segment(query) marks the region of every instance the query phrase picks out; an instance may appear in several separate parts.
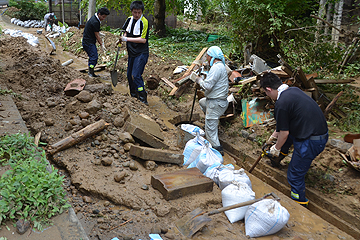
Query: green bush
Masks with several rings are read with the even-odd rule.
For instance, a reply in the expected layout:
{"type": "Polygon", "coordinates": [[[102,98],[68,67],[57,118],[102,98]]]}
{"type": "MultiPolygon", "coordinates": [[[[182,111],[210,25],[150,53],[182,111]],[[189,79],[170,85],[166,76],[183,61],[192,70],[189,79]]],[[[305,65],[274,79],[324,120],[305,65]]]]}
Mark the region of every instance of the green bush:
{"type": "Polygon", "coordinates": [[[35,2],[35,0],[10,0],[9,2],[9,6],[11,7],[15,7],[21,11],[14,12],[12,17],[18,18],[19,19],[23,21],[30,20],[41,20],[45,17],[44,16],[48,11],[48,4],[44,2],[35,2]]]}
{"type": "Polygon", "coordinates": [[[49,218],[63,212],[63,210],[69,207],[65,198],[65,192],[63,188],[63,176],[59,176],[58,171],[52,166],[48,164],[44,150],[36,146],[33,138],[24,134],[19,133],[17,134],[4,136],[0,138],[0,163],[4,165],[8,165],[12,168],[0,177],[0,194],[2,198],[0,201],[0,223],[5,220],[25,219],[31,221],[36,229],[42,230],[42,223],[47,223],[49,218]]]}

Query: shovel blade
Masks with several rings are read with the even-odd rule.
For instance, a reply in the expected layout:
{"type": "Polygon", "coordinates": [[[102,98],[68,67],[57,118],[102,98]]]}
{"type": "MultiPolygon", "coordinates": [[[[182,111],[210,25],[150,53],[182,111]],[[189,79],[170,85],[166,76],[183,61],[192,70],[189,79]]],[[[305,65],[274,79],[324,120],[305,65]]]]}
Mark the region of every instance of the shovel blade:
{"type": "Polygon", "coordinates": [[[113,86],[116,87],[116,86],[118,82],[118,74],[117,70],[113,70],[112,72],[111,70],[111,78],[113,86]]]}
{"type": "Polygon", "coordinates": [[[202,216],[202,210],[201,208],[197,208],[177,221],[176,222],[175,224],[180,233],[189,238],[206,225],[207,222],[211,221],[211,218],[204,214],[202,216]]]}

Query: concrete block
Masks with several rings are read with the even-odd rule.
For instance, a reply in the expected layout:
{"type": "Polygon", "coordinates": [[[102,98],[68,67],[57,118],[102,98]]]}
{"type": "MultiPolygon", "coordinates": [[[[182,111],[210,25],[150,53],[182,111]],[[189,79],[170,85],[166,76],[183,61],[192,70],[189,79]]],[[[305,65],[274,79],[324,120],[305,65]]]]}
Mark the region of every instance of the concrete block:
{"type": "Polygon", "coordinates": [[[144,160],[148,160],[157,161],[182,165],[184,161],[184,155],[181,153],[173,151],[160,149],[156,149],[147,147],[139,146],[132,145],[130,149],[130,155],[138,157],[144,160]]]}
{"type": "Polygon", "coordinates": [[[153,188],[159,190],[162,195],[163,195],[164,199],[169,200],[176,199],[188,195],[193,194],[197,194],[207,192],[211,192],[213,189],[213,181],[202,174],[198,168],[190,168],[182,170],[157,175],[151,177],[151,184],[153,188]]]}
{"type": "MultiPolygon", "coordinates": [[[[173,124],[176,125],[181,124],[179,123],[189,122],[190,116],[190,114],[186,114],[184,115],[179,115],[169,120],[168,121],[173,124]]],[[[192,122],[200,120],[200,115],[198,113],[194,113],[191,120],[192,122]]]]}
{"type": "Polygon", "coordinates": [[[128,121],[125,125],[125,131],[128,132],[134,137],[140,140],[154,148],[167,149],[170,147],[167,145],[162,141],[150,134],[146,131],[148,129],[142,129],[128,121]]]}

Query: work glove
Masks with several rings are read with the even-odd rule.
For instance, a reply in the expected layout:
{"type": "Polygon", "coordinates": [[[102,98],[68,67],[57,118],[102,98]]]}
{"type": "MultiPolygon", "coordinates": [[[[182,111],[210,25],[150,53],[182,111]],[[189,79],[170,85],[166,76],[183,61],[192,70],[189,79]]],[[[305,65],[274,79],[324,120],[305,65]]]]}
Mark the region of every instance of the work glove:
{"type": "Polygon", "coordinates": [[[273,145],[270,149],[270,154],[274,157],[278,157],[280,154],[280,150],[276,149],[275,145],[273,145]]]}
{"type": "Polygon", "coordinates": [[[127,37],[123,36],[121,36],[121,41],[123,42],[127,42],[127,37]]]}
{"type": "Polygon", "coordinates": [[[195,83],[199,84],[200,86],[200,82],[204,80],[200,77],[198,77],[195,79],[195,83]]]}
{"type": "Polygon", "coordinates": [[[106,49],[104,44],[101,45],[103,52],[106,52],[106,49]]]}
{"type": "Polygon", "coordinates": [[[275,141],[276,143],[277,137],[275,137],[271,135],[267,141],[266,140],[266,144],[271,145],[269,144],[274,144],[275,141]]]}

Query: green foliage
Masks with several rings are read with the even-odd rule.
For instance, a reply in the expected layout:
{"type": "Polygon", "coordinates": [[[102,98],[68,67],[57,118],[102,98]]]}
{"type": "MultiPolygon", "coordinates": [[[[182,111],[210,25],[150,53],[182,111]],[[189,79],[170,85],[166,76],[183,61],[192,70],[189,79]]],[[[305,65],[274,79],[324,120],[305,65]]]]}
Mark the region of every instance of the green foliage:
{"type": "Polygon", "coordinates": [[[155,34],[150,34],[149,43],[152,52],[157,55],[163,57],[170,58],[174,58],[179,60],[186,64],[190,65],[201,50],[202,48],[211,46],[216,45],[221,47],[224,53],[230,52],[231,47],[230,38],[225,36],[223,36],[211,42],[206,42],[208,34],[203,31],[191,30],[190,29],[178,28],[175,29],[167,28],[168,35],[163,38],[158,38],[155,34]]]}
{"type": "Polygon", "coordinates": [[[355,77],[360,75],[360,63],[358,60],[357,62],[351,63],[346,65],[346,66],[343,72],[344,74],[344,78],[349,77],[355,77]]]}
{"type": "Polygon", "coordinates": [[[21,11],[14,12],[12,17],[18,18],[19,19],[23,21],[30,20],[42,20],[44,16],[47,12],[47,3],[43,2],[35,2],[35,0],[10,0],[9,2],[9,6],[11,7],[15,7],[21,11]]]}
{"type": "Polygon", "coordinates": [[[9,94],[20,99],[22,99],[22,98],[21,94],[18,94],[12,91],[13,90],[1,89],[0,87],[0,95],[4,95],[9,94]]]}
{"type": "Polygon", "coordinates": [[[12,168],[0,177],[0,194],[2,198],[0,201],[0,223],[5,220],[25,219],[34,223],[34,226],[40,230],[42,229],[41,223],[46,222],[53,216],[63,212],[63,210],[71,206],[66,203],[65,194],[63,187],[63,177],[59,175],[57,170],[52,166],[48,164],[44,150],[36,146],[33,138],[24,134],[19,133],[17,134],[4,136],[0,138],[0,163],[4,165],[8,165],[12,168]]]}

